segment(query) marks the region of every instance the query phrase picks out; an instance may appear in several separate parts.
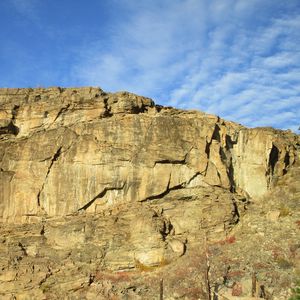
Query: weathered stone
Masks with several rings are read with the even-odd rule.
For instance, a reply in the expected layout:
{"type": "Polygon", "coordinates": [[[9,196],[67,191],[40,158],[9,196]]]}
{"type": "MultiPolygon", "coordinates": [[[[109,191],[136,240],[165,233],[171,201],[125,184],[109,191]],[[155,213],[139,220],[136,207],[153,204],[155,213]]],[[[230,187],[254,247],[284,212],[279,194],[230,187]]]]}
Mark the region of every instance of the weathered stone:
{"type": "Polygon", "coordinates": [[[179,240],[177,239],[173,239],[169,241],[168,242],[168,243],[173,251],[179,255],[180,256],[184,254],[185,250],[185,244],[179,240]]]}
{"type": "Polygon", "coordinates": [[[278,211],[274,210],[276,211],[269,211],[267,214],[267,218],[271,221],[275,222],[279,220],[278,219],[280,215],[280,211],[278,211]]]}
{"type": "Polygon", "coordinates": [[[262,196],[269,188],[274,176],[281,176],[296,159],[294,141],[296,136],[270,129],[246,129],[236,124],[224,121],[216,117],[193,111],[187,112],[155,106],[152,100],[125,92],[108,94],[97,88],[50,88],[48,89],[5,89],[1,91],[0,111],[4,122],[2,127],[0,148],[1,174],[0,216],[4,222],[16,222],[28,220],[30,216],[61,216],[74,213],[81,210],[96,212],[113,204],[135,201],[143,201],[164,195],[173,189],[182,188],[190,184],[194,186],[207,184],[223,187],[227,189],[243,191],[253,197],[262,196]],[[10,122],[16,129],[14,133],[9,131],[10,122]]]}
{"type": "Polygon", "coordinates": [[[240,125],[198,111],[184,111],[155,105],[151,99],[124,92],[109,94],[98,88],[50,88],[46,89],[0,89],[0,297],[22,299],[157,299],[162,287],[165,299],[208,299],[208,293],[218,292],[219,298],[237,299],[233,294],[241,293],[243,299],[252,299],[249,277],[255,271],[258,275],[256,296],[264,292],[270,296],[280,295],[292,281],[299,265],[299,171],[299,136],[288,132],[265,128],[248,129],[240,125]],[[233,282],[241,283],[242,289],[232,286],[233,282]]]}

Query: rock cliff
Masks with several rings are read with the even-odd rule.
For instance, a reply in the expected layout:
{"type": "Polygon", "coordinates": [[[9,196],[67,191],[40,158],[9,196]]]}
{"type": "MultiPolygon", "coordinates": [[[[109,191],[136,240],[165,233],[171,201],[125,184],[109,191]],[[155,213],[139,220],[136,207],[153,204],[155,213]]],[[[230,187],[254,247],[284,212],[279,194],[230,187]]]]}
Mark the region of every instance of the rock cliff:
{"type": "Polygon", "coordinates": [[[125,92],[107,93],[98,88],[40,88],[36,89],[0,89],[0,220],[1,224],[0,265],[2,272],[0,276],[0,295],[7,298],[28,299],[156,299],[163,294],[164,299],[213,299],[244,299],[248,296],[261,296],[270,299],[285,299],[299,272],[300,245],[299,226],[299,159],[300,137],[290,132],[266,128],[250,129],[198,111],[185,111],[157,105],[150,99],[125,92]],[[257,249],[252,241],[257,241],[262,249],[257,249]],[[271,272],[276,278],[268,282],[271,272]],[[277,270],[280,263],[285,265],[281,270],[277,270]]]}

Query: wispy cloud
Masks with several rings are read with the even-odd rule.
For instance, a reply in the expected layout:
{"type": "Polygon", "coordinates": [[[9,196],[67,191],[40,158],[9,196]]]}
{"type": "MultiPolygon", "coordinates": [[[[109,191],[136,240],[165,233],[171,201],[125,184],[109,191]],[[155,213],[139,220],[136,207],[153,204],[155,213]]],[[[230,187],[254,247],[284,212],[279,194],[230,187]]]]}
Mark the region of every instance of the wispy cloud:
{"type": "Polygon", "coordinates": [[[84,46],[79,53],[80,58],[78,63],[74,68],[74,76],[81,82],[100,84],[106,89],[110,90],[127,89],[141,94],[156,95],[165,94],[166,100],[168,96],[168,89],[174,85],[177,78],[184,76],[193,65],[198,55],[197,51],[204,41],[205,21],[205,9],[201,10],[197,1],[187,1],[188,5],[181,6],[179,1],[164,1],[162,7],[157,0],[155,6],[146,1],[139,5],[141,10],[133,8],[132,1],[128,1],[127,5],[123,4],[122,10],[128,10],[130,15],[126,21],[116,24],[107,40],[108,47],[103,47],[103,39],[84,46]],[[193,10],[197,10],[197,17],[187,22],[187,16],[195,15],[193,10]],[[174,3],[169,6],[165,3],[174,3]],[[112,71],[109,70],[112,65],[112,71]]]}
{"type": "MultiPolygon", "coordinates": [[[[296,16],[291,19],[275,19],[259,31],[246,35],[241,39],[225,43],[216,51],[208,50],[205,63],[199,66],[196,74],[190,75],[197,78],[200,72],[208,75],[197,84],[193,94],[189,93],[184,98],[176,96],[177,90],[173,92],[175,104],[181,105],[186,97],[190,98],[195,106],[210,112],[219,114],[224,117],[243,122],[250,126],[270,125],[281,128],[291,128],[295,131],[299,125],[297,118],[300,114],[300,105],[299,101],[300,91],[300,79],[298,75],[300,63],[300,46],[293,43],[300,40],[300,18],[296,16]],[[210,60],[221,56],[216,69],[221,75],[215,77],[215,72],[206,71],[211,65],[210,60]]],[[[188,82],[185,82],[183,89],[189,92],[188,82]]],[[[223,31],[222,27],[215,31],[223,31]]]]}
{"type": "Polygon", "coordinates": [[[107,49],[103,48],[103,40],[80,50],[78,62],[73,69],[73,75],[81,82],[98,84],[109,90],[124,89],[153,97],[164,103],[184,108],[196,108],[244,123],[249,126],[272,126],[296,130],[299,126],[297,118],[300,114],[300,79],[299,75],[300,63],[300,16],[290,11],[297,3],[293,1],[285,7],[272,1],[210,1],[174,1],[154,2],[146,1],[136,6],[136,1],[125,1],[129,15],[124,22],[118,23],[109,41],[111,46],[107,49]],[[283,8],[290,12],[287,16],[283,8]]]}
{"type": "MultiPolygon", "coordinates": [[[[110,16],[106,18],[106,10],[99,11],[99,24],[98,29],[80,31],[79,22],[76,27],[81,37],[75,39],[79,43],[74,43],[75,32],[70,33],[72,45],[59,45],[63,50],[58,54],[65,57],[61,60],[67,65],[50,67],[43,61],[36,65],[38,78],[42,78],[42,82],[59,82],[66,85],[98,85],[107,91],[127,90],[154,98],[158,103],[185,108],[195,108],[251,126],[272,126],[296,130],[299,126],[300,103],[300,8],[298,0],[281,1],[265,0],[229,0],[225,1],[213,0],[146,0],[142,1],[130,0],[103,0],[104,7],[110,7],[110,16]],[[104,31],[102,20],[106,20],[104,31]],[[56,76],[56,81],[48,78],[56,76]]],[[[63,42],[62,28],[55,27],[55,23],[44,23],[40,13],[46,16],[47,5],[42,0],[8,0],[15,7],[16,11],[32,21],[39,30],[50,37],[48,41],[54,44],[58,38],[63,42]]],[[[49,56],[53,48],[49,46],[49,56]]],[[[96,2],[90,1],[94,7],[96,2]]]]}

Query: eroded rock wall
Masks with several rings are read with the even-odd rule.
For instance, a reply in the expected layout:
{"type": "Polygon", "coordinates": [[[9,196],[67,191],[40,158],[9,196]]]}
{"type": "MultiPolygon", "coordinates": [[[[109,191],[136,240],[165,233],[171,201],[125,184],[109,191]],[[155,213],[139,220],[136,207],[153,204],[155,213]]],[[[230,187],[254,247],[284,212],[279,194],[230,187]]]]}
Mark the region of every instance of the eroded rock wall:
{"type": "Polygon", "coordinates": [[[100,88],[50,88],[46,89],[0,89],[0,220],[7,222],[19,222],[39,220],[43,217],[64,216],[82,211],[97,212],[115,204],[159,199],[173,190],[204,186],[217,186],[257,198],[263,195],[271,185],[273,178],[282,175],[296,159],[295,134],[269,129],[247,129],[237,124],[225,121],[215,116],[196,111],[185,111],[156,106],[151,99],[124,92],[112,94],[103,92],[100,88]]]}
{"type": "Polygon", "coordinates": [[[162,294],[169,299],[251,299],[287,299],[291,293],[289,289],[299,274],[299,198],[299,136],[270,128],[248,129],[240,125],[198,111],[185,111],[155,105],[153,100],[125,92],[109,94],[98,88],[51,88],[47,89],[0,89],[0,299],[156,299],[162,294]]]}

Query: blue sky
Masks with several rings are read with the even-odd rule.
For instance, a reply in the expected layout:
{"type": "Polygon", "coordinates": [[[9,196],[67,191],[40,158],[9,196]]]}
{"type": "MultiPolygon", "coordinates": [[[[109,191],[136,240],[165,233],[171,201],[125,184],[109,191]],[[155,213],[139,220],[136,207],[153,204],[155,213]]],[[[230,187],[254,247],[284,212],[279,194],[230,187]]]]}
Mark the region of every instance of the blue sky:
{"type": "Polygon", "coordinates": [[[99,86],[107,91],[126,90],[153,98],[156,103],[190,109],[199,109],[248,126],[272,126],[278,128],[297,130],[300,125],[300,0],[97,0],[0,0],[0,87],[99,86]]]}

